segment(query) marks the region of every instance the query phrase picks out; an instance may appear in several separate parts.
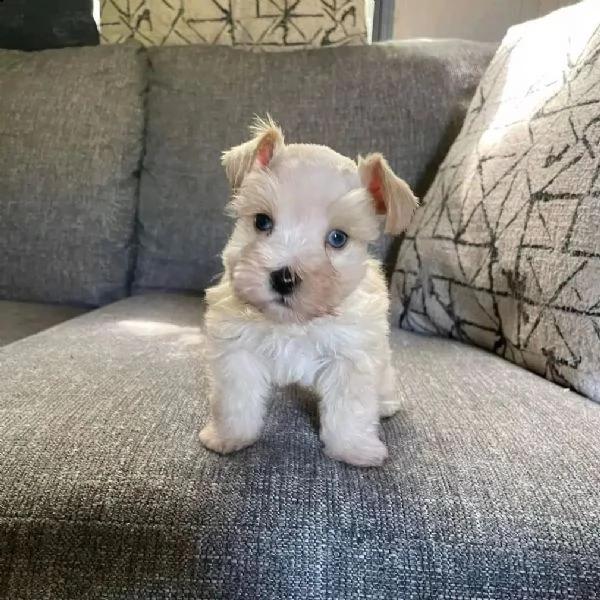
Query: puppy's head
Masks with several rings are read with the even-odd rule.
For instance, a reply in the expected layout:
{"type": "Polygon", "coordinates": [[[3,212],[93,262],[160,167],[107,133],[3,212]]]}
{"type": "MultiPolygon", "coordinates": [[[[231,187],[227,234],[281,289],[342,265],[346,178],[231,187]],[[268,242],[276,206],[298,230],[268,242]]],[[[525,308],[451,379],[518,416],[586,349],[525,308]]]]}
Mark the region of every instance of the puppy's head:
{"type": "Polygon", "coordinates": [[[378,238],[380,221],[384,219],[386,233],[399,233],[406,228],[417,204],[408,184],[394,175],[384,158],[376,153],[355,162],[324,146],[304,144],[285,144],[282,132],[271,120],[255,123],[252,140],[224,152],[222,162],[233,190],[228,212],[236,219],[236,226],[223,256],[226,270],[237,298],[261,310],[267,317],[280,322],[302,322],[336,312],[336,308],[358,286],[365,275],[368,243],[378,238]]]}

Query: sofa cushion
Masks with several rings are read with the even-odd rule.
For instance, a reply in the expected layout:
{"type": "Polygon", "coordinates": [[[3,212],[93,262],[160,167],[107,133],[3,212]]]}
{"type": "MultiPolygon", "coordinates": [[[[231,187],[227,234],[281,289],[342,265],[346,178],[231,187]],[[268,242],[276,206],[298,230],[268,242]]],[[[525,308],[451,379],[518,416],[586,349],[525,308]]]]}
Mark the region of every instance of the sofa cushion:
{"type": "Polygon", "coordinates": [[[9,344],[19,339],[32,335],[57,324],[85,313],[84,309],[68,306],[22,302],[0,301],[0,346],[9,344]]]}
{"type": "Polygon", "coordinates": [[[303,0],[290,5],[286,2],[235,0],[224,2],[169,2],[161,0],[141,0],[133,4],[128,0],[113,0],[101,3],[101,33],[103,42],[118,43],[133,39],[147,46],[198,44],[212,44],[236,46],[254,50],[271,51],[291,50],[318,46],[366,44],[367,40],[366,4],[364,0],[346,0],[337,6],[329,0],[303,0]]]}
{"type": "Polygon", "coordinates": [[[281,124],[289,141],[322,142],[351,157],[373,150],[382,150],[398,173],[419,189],[425,189],[436,163],[442,157],[460,123],[477,82],[493,52],[494,46],[464,42],[408,42],[364,47],[323,49],[303,52],[259,54],[205,46],[160,48],[149,51],[152,66],[148,105],[149,113],[147,147],[142,175],[140,205],[140,251],[135,280],[136,291],[163,289],[196,291],[204,289],[221,270],[219,257],[230,227],[222,213],[230,191],[219,161],[222,151],[249,138],[248,127],[255,115],[269,113],[281,124]]]}
{"type": "Polygon", "coordinates": [[[93,17],[93,0],[55,0],[43,2],[36,0],[21,0],[14,2],[2,2],[0,17],[0,48],[24,50],[38,50],[71,46],[96,45],[99,41],[98,29],[93,17]]]}
{"type": "Polygon", "coordinates": [[[37,53],[0,51],[0,257],[0,298],[36,301],[98,305],[123,297],[127,292],[132,269],[134,225],[143,129],[144,60],[135,47],[96,47],[54,50],[37,53]]]}
{"type": "Polygon", "coordinates": [[[262,439],[255,446],[227,458],[214,455],[199,445],[198,432],[207,417],[208,374],[203,357],[202,303],[198,298],[175,296],[135,296],[0,349],[0,587],[7,598],[201,598],[205,599],[448,598],[480,598],[490,600],[592,599],[600,587],[600,444],[600,406],[493,355],[456,343],[395,330],[392,341],[404,407],[382,427],[391,455],[382,469],[360,470],[330,460],[321,452],[314,399],[292,388],[276,394],[262,439]]]}
{"type": "Polygon", "coordinates": [[[451,336],[482,345],[565,386],[571,386],[600,402],[600,163],[598,151],[600,134],[598,82],[600,78],[600,9],[597,1],[580,3],[510,30],[482,81],[463,126],[401,248],[393,284],[395,317],[404,327],[451,336]]]}

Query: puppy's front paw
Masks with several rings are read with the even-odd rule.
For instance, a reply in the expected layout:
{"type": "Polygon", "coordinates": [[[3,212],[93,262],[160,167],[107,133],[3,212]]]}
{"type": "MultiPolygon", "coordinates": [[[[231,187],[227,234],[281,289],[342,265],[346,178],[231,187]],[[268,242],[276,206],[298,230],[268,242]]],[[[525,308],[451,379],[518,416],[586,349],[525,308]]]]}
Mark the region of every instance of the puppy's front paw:
{"type": "Polygon", "coordinates": [[[213,423],[210,423],[200,431],[199,437],[202,444],[208,449],[220,454],[227,454],[238,451],[254,443],[256,438],[239,437],[223,435],[216,429],[213,423]]]}
{"type": "Polygon", "coordinates": [[[332,458],[359,467],[377,467],[382,466],[388,455],[387,447],[376,437],[358,440],[354,443],[346,443],[341,445],[334,443],[326,443],[325,448],[325,453],[332,458]]]}

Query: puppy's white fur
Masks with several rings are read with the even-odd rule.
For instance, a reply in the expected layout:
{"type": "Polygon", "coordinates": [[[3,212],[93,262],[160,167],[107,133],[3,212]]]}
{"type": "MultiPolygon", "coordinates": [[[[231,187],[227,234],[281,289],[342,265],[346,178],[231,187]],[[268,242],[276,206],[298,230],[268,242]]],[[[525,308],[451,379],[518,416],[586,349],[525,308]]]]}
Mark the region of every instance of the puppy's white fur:
{"type": "Polygon", "coordinates": [[[381,466],[388,453],[378,434],[379,418],[392,415],[398,407],[388,339],[388,291],[378,262],[368,256],[367,244],[377,238],[382,217],[387,233],[399,233],[406,227],[418,203],[406,183],[395,176],[381,155],[373,154],[357,163],[323,146],[304,144],[285,144],[281,130],[271,121],[258,121],[251,140],[224,153],[223,164],[234,191],[228,210],[236,220],[234,231],[223,253],[224,274],[218,284],[207,291],[206,325],[214,387],[211,400],[211,419],[199,436],[206,447],[224,455],[252,444],[260,435],[270,388],[295,383],[315,389],[321,398],[321,436],[326,452],[333,458],[360,466],[381,466]],[[286,266],[301,280],[291,296],[280,297],[270,286],[270,273],[286,266]],[[328,233],[335,228],[348,234],[348,243],[341,249],[333,249],[326,241],[328,233]],[[253,218],[260,212],[269,215],[275,224],[270,232],[256,231],[253,218]]]}

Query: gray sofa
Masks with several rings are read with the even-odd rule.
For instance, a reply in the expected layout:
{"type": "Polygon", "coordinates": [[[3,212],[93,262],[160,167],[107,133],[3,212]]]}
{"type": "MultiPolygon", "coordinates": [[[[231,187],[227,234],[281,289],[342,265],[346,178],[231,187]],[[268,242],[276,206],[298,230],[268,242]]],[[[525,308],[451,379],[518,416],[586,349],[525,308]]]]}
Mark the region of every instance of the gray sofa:
{"type": "MultiPolygon", "coordinates": [[[[225,459],[205,451],[196,435],[207,417],[207,372],[203,357],[203,291],[220,271],[218,256],[230,227],[222,211],[229,190],[219,164],[220,151],[243,140],[252,115],[269,111],[285,130],[288,138],[329,144],[348,156],[377,149],[422,196],[460,126],[468,102],[495,48],[465,41],[403,43],[280,54],[248,54],[222,48],[186,47],[144,51],[134,46],[67,49],[28,54],[0,50],[0,471],[0,599],[391,599],[592,599],[600,596],[600,406],[486,352],[446,340],[422,337],[394,328],[392,338],[404,408],[381,426],[391,457],[382,469],[360,470],[327,459],[319,447],[315,398],[294,388],[276,393],[264,436],[255,446],[225,459]]],[[[401,240],[383,241],[373,248],[389,265],[401,240]]]]}

